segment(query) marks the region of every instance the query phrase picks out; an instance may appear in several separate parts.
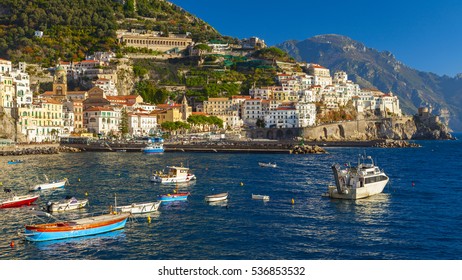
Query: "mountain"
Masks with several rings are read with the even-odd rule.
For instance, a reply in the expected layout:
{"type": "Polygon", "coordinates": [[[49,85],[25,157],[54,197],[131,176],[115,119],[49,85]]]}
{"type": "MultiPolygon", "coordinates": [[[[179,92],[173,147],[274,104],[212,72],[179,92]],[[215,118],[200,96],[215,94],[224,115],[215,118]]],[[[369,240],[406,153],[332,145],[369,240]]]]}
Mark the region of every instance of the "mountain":
{"type": "Polygon", "coordinates": [[[320,35],[301,41],[290,40],[277,45],[277,47],[287,52],[295,59],[300,62],[309,62],[316,63],[328,68],[333,72],[338,71],[345,71],[351,80],[364,88],[376,88],[386,93],[392,92],[399,97],[402,110],[408,114],[415,114],[418,107],[425,103],[431,104],[435,112],[440,113],[443,120],[447,112],[449,112],[449,126],[453,129],[458,131],[462,130],[462,74],[455,77],[442,76],[413,69],[398,61],[391,52],[385,51],[380,52],[348,37],[334,34],[320,35]]]}

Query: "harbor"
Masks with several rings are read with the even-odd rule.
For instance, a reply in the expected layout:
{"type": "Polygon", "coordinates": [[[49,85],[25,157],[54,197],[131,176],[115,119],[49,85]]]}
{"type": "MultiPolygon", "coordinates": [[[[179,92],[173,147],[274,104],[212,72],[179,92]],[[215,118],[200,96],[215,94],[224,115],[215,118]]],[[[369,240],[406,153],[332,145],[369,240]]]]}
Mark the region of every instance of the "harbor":
{"type": "Polygon", "coordinates": [[[327,154],[301,156],[282,154],[168,152],[152,155],[136,152],[87,152],[21,156],[25,163],[14,165],[2,164],[2,185],[18,194],[28,193],[30,186],[39,183],[45,173],[50,178],[68,177],[69,184],[62,188],[33,192],[41,197],[30,206],[2,210],[2,235],[5,241],[0,243],[1,259],[37,260],[87,259],[156,260],[233,259],[237,260],[290,259],[316,260],[321,259],[343,260],[372,259],[458,259],[462,249],[453,242],[458,236],[459,192],[456,179],[460,164],[460,141],[422,141],[420,149],[387,149],[367,147],[326,147],[327,154]],[[135,203],[156,201],[160,195],[172,193],[177,186],[152,182],[150,178],[153,172],[172,165],[177,166],[182,163],[198,178],[189,184],[179,184],[177,193],[190,193],[186,200],[161,203],[157,211],[129,219],[124,229],[98,235],[52,241],[28,242],[22,235],[25,224],[31,224],[31,210],[43,209],[49,201],[59,201],[67,195],[90,201],[83,209],[53,213],[60,220],[78,220],[93,213],[108,213],[117,193],[117,207],[135,203]],[[323,197],[328,186],[335,183],[331,167],[333,163],[351,162],[353,167],[358,155],[365,153],[373,157],[376,164],[391,178],[383,192],[366,199],[342,200],[323,197]],[[206,196],[228,193],[227,200],[207,203],[206,196]],[[434,161],[454,164],[453,168],[435,168],[434,161]],[[276,167],[261,167],[258,163],[277,163],[276,167]],[[9,247],[13,240],[15,247],[9,247]]]}

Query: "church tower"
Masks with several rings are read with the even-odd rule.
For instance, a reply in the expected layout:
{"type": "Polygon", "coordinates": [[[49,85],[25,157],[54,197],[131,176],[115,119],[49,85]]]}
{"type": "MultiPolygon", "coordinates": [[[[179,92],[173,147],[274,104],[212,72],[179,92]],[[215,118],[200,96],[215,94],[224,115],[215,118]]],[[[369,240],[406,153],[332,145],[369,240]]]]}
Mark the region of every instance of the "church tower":
{"type": "Polygon", "coordinates": [[[61,65],[56,68],[55,74],[53,80],[53,94],[54,96],[65,97],[67,94],[67,79],[66,70],[61,65]]]}
{"type": "Polygon", "coordinates": [[[188,106],[187,97],[186,99],[186,94],[184,94],[181,106],[182,120],[185,121],[186,121],[191,114],[192,109],[188,106]]]}

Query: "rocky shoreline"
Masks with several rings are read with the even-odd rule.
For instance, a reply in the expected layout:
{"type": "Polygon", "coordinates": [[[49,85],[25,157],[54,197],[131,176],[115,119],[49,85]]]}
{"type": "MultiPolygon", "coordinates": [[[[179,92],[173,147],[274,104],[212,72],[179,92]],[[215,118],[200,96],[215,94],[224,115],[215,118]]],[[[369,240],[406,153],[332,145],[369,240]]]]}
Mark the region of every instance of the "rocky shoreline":
{"type": "Polygon", "coordinates": [[[12,149],[6,149],[0,150],[0,156],[10,156],[33,155],[39,155],[54,154],[58,154],[61,152],[80,152],[81,150],[77,148],[55,145],[57,146],[46,146],[42,147],[36,146],[31,147],[25,146],[23,147],[19,146],[12,149]]]}

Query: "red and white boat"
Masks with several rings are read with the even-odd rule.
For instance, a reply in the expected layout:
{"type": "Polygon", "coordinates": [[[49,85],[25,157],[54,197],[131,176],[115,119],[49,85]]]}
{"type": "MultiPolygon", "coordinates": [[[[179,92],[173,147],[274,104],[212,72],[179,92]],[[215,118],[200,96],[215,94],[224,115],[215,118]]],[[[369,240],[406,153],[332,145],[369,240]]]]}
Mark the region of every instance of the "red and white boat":
{"type": "Polygon", "coordinates": [[[4,200],[0,201],[0,208],[10,208],[19,207],[27,205],[30,205],[37,200],[40,196],[41,195],[25,195],[21,196],[13,196],[13,197],[6,200],[4,200]]]}

